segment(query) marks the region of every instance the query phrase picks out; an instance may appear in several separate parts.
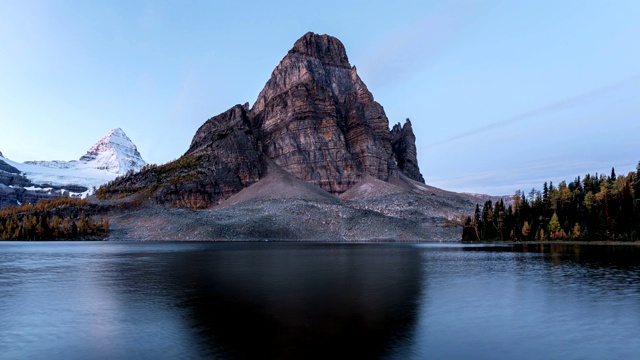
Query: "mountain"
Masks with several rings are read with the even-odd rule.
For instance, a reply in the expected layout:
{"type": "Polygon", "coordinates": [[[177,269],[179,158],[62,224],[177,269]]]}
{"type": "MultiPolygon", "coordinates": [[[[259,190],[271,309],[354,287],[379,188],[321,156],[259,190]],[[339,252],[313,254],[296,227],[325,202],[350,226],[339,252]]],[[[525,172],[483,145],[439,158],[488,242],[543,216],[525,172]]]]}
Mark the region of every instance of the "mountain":
{"type": "Polygon", "coordinates": [[[146,165],[135,145],[127,136],[122,129],[118,128],[109,132],[86,152],[79,160],[65,161],[28,161],[20,163],[6,159],[0,152],[0,207],[19,204],[26,201],[35,202],[40,199],[64,196],[85,197],[93,192],[93,188],[112,180],[118,176],[137,171],[146,165]]]}
{"type": "Polygon", "coordinates": [[[110,173],[118,175],[123,175],[130,171],[138,171],[147,164],[142,158],[135,145],[124,132],[121,128],[117,128],[110,131],[87,151],[78,161],[27,161],[25,164],[57,169],[65,169],[80,170],[87,169],[104,170],[110,173]]]}
{"type": "Polygon", "coordinates": [[[398,177],[398,172],[406,171],[406,177],[422,182],[415,149],[415,139],[409,123],[402,132],[391,132],[383,107],[374,98],[349,62],[344,45],[337,39],[327,35],[319,35],[309,32],[299,39],[275,69],[252,107],[237,105],[225,112],[206,121],[197,131],[187,152],[177,161],[124,179],[103,189],[100,195],[104,198],[144,193],[162,204],[178,205],[186,203],[199,203],[198,208],[214,205],[260,180],[265,174],[265,159],[269,159],[285,171],[332,194],[341,194],[369,176],[384,181],[398,177]]]}
{"type": "Polygon", "coordinates": [[[111,208],[112,239],[233,240],[240,239],[398,241],[460,239],[462,230],[457,219],[474,211],[477,198],[445,191],[426,185],[418,165],[416,139],[410,119],[391,128],[383,107],[377,102],[348,59],[344,45],[335,37],[308,33],[298,39],[276,67],[253,105],[236,105],[224,112],[205,121],[195,134],[189,147],[181,158],[163,165],[146,167],[140,172],[115,179],[97,190],[95,202],[111,208]]]}
{"type": "Polygon", "coordinates": [[[147,164],[142,158],[135,145],[124,132],[121,128],[117,128],[112,130],[104,137],[89,149],[86,154],[80,158],[80,162],[84,162],[90,167],[97,169],[104,170],[117,174],[125,174],[129,171],[138,171],[147,164]]]}

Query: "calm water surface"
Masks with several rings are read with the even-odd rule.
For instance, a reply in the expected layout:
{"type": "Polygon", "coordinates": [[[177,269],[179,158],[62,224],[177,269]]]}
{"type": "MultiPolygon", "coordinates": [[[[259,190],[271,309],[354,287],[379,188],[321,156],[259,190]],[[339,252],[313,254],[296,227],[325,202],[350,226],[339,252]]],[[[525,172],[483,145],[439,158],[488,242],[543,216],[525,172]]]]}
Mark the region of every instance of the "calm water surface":
{"type": "Polygon", "coordinates": [[[631,359],[640,355],[640,246],[501,246],[262,243],[154,243],[132,242],[64,243],[25,243],[0,242],[0,359],[77,359],[280,358],[503,359],[631,359]]]}

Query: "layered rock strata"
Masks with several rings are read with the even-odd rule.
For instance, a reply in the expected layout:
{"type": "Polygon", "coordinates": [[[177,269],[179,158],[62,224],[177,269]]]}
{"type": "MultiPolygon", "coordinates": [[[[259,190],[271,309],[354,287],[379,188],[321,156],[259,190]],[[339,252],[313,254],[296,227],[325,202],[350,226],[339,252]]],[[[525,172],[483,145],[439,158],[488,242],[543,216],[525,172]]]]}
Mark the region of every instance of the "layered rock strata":
{"type": "Polygon", "coordinates": [[[391,143],[396,162],[399,169],[407,176],[413,180],[423,183],[425,182],[423,177],[419,169],[417,158],[417,149],[415,144],[416,138],[413,132],[411,121],[407,118],[405,123],[402,127],[399,123],[394,126],[391,131],[391,143]]]}
{"type": "Polygon", "coordinates": [[[386,181],[392,161],[388,120],[381,105],[374,101],[373,97],[358,75],[355,67],[350,66],[344,46],[337,38],[308,33],[299,39],[273,72],[250,112],[254,127],[260,130],[263,152],[284,169],[307,181],[332,193],[340,193],[347,190],[367,174],[386,181]]]}

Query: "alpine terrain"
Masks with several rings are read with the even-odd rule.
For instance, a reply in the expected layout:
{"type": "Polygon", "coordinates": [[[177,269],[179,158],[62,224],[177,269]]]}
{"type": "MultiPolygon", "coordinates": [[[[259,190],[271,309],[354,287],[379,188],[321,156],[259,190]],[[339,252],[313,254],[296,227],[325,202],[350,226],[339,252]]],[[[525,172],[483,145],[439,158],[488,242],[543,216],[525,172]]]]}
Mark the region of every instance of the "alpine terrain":
{"type": "Polygon", "coordinates": [[[135,145],[121,129],[117,128],[110,131],[94,145],[79,160],[65,161],[27,161],[23,163],[14,162],[6,158],[0,152],[0,207],[12,205],[18,205],[27,201],[34,203],[38,200],[62,196],[79,197],[83,198],[93,193],[94,189],[118,176],[137,171],[146,165],[135,145]]]}
{"type": "Polygon", "coordinates": [[[461,215],[473,212],[477,198],[469,195],[452,193],[425,185],[417,160],[416,139],[409,119],[390,128],[387,116],[349,61],[343,44],[335,37],[310,33],[300,37],[274,70],[254,104],[237,105],[205,122],[196,133],[189,148],[178,160],[159,166],[147,166],[139,172],[120,177],[97,190],[95,202],[111,207],[111,239],[240,240],[327,240],[348,241],[459,240],[462,230],[458,220],[461,215]]]}

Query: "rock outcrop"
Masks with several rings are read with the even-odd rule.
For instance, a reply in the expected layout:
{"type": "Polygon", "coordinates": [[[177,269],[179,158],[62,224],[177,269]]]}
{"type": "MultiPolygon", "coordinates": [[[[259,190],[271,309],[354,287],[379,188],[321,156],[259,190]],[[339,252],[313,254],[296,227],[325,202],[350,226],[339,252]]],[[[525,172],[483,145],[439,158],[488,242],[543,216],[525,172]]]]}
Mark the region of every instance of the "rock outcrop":
{"type": "Polygon", "coordinates": [[[391,131],[391,142],[394,155],[399,169],[407,176],[413,180],[423,183],[425,182],[423,177],[419,169],[417,158],[417,149],[415,144],[416,138],[413,132],[410,120],[407,118],[405,123],[402,127],[399,123],[394,126],[391,131]]]}
{"type": "Polygon", "coordinates": [[[375,102],[372,95],[357,74],[356,68],[350,65],[343,44],[332,36],[307,33],[295,43],[293,47],[273,72],[250,112],[252,123],[259,133],[264,153],[285,170],[332,193],[343,193],[366,175],[386,181],[391,165],[391,147],[388,120],[381,105],[375,102]]]}
{"type": "MultiPolygon", "coordinates": [[[[16,168],[6,163],[4,160],[0,159],[0,171],[2,171],[11,174],[20,174],[20,171],[16,168]]],[[[2,157],[2,155],[0,152],[0,157],[2,157]]]]}

